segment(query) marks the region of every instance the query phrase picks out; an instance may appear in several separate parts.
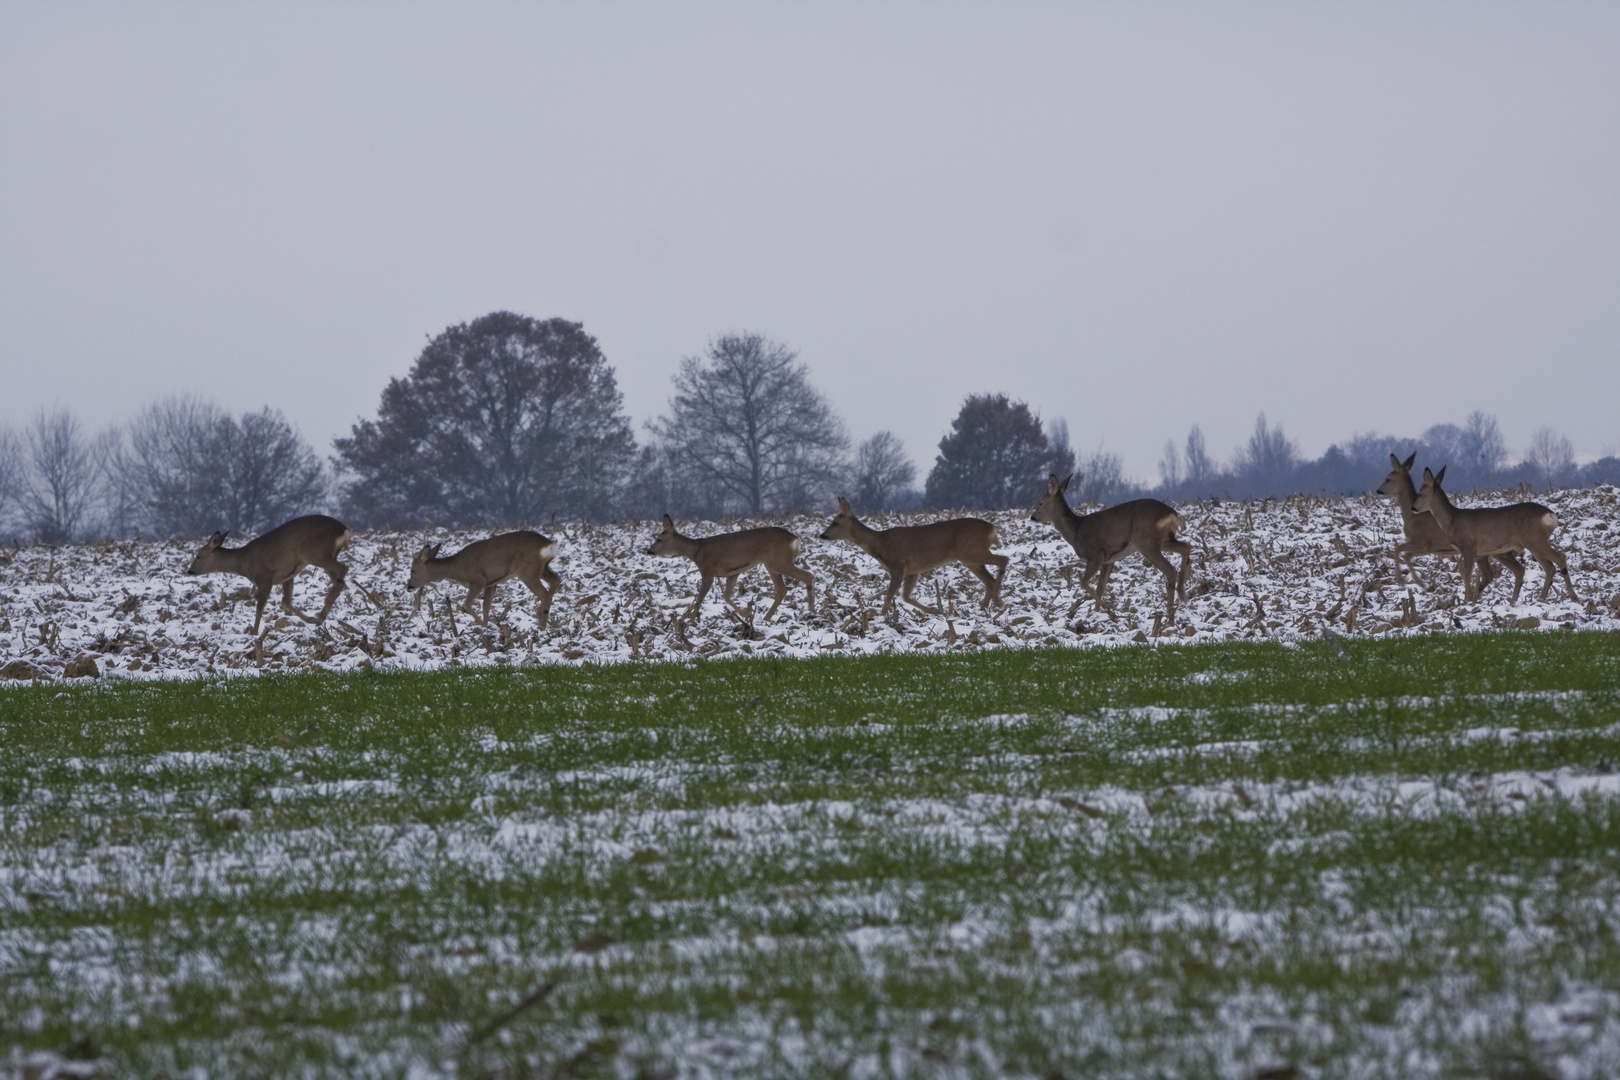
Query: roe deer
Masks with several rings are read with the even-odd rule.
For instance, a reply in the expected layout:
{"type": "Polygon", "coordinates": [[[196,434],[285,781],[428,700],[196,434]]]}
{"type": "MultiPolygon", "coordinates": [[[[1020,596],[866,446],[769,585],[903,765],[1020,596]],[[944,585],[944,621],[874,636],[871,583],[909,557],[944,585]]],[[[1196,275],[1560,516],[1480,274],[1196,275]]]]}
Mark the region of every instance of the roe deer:
{"type": "MultiPolygon", "coordinates": [[[[1411,560],[1414,555],[1441,554],[1454,554],[1459,551],[1430,513],[1418,511],[1414,506],[1418,492],[1409,474],[1416,457],[1415,452],[1403,462],[1394,453],[1390,454],[1392,469],[1377,489],[1377,493],[1393,498],[1401,513],[1405,541],[1394,547],[1395,574],[1397,583],[1402,582],[1401,563],[1404,555],[1408,571],[1415,573],[1411,560]]],[[[1522,581],[1523,567],[1515,553],[1503,553],[1493,556],[1506,567],[1516,568],[1515,573],[1522,581]]],[[[1481,591],[1493,580],[1497,569],[1485,558],[1482,562],[1481,591]]]]}
{"type": "Polygon", "coordinates": [[[797,566],[794,561],[800,550],[800,541],[792,532],[780,527],[762,527],[701,538],[687,537],[677,531],[673,520],[667,513],[663,519],[663,531],[653,541],[646,553],[657,556],[690,558],[697,566],[702,579],[695,598],[681,619],[689,618],[698,611],[715,578],[724,578],[723,600],[745,622],[752,622],[731,599],[738,576],[745,570],[764,564],[775,590],[775,600],[764,618],[768,622],[786,596],[785,576],[804,582],[807,589],[807,610],[814,614],[814,578],[810,572],[797,566]]]}
{"type": "Polygon", "coordinates": [[[465,584],[469,590],[462,608],[472,616],[474,598],[483,593],[483,608],[479,622],[487,625],[491,603],[498,584],[516,576],[540,601],[537,620],[541,628],[546,625],[552,600],[562,578],[548,567],[557,554],[557,546],[553,540],[535,532],[526,530],[502,534],[469,544],[451,556],[438,557],[439,544],[425,546],[412,560],[408,588],[414,591],[440,579],[465,584]]]}
{"type": "Polygon", "coordinates": [[[949,563],[961,561],[987,586],[981,609],[987,608],[992,601],[1000,605],[1000,589],[1009,559],[990,550],[999,540],[994,524],[977,518],[957,518],[915,526],[902,526],[884,530],[872,529],[855,516],[846,497],[838,498],[839,511],[820,538],[827,540],[850,540],[876,559],[889,572],[890,580],[882,611],[886,613],[894,610],[896,593],[904,585],[903,600],[929,614],[943,614],[938,608],[920,603],[911,597],[918,576],[949,563]],[[996,564],[1001,574],[993,577],[986,564],[996,564]]]}
{"type": "Polygon", "coordinates": [[[347,566],[336,557],[353,540],[353,531],[339,521],[327,515],[309,515],[290,520],[235,549],[221,547],[227,535],[224,531],[214,533],[195,556],[186,573],[193,575],[227,572],[247,577],[255,588],[256,610],[253,633],[257,635],[268,598],[275,585],[283,585],[282,609],[306,621],[310,619],[292,605],[294,577],[305,566],[318,566],[328,574],[331,583],[315,622],[323,622],[345,585],[347,566]]]}
{"type": "MultiPolygon", "coordinates": [[[[1578,599],[1568,572],[1565,555],[1552,546],[1550,538],[1559,523],[1556,514],[1544,505],[1530,502],[1487,508],[1456,508],[1440,486],[1446,470],[1444,466],[1437,475],[1425,467],[1423,484],[1415,503],[1416,510],[1429,512],[1461,554],[1461,568],[1465,600],[1478,599],[1472,581],[1472,567],[1477,559],[1528,550],[1544,570],[1545,578],[1540,599],[1545,600],[1553,582],[1555,571],[1562,573],[1572,599],[1578,599]]],[[[1516,558],[1508,566],[1515,572],[1516,582],[1511,602],[1516,603],[1523,583],[1524,568],[1516,558]]]]}
{"type": "Polygon", "coordinates": [[[1093,600],[1099,607],[1113,564],[1134,551],[1165,574],[1168,612],[1173,620],[1177,593],[1185,598],[1185,584],[1190,575],[1192,546],[1176,537],[1176,532],[1186,527],[1185,519],[1169,505],[1154,499],[1133,500],[1086,515],[1076,514],[1066,502],[1065,493],[1073,476],[1060,480],[1050,474],[1045,495],[1032,514],[1031,520],[1053,525],[1085,563],[1077,596],[1067,616],[1072,618],[1087,594],[1086,584],[1094,574],[1100,574],[1093,600]],[[1179,573],[1162,551],[1179,553],[1183,561],[1179,573]]]}

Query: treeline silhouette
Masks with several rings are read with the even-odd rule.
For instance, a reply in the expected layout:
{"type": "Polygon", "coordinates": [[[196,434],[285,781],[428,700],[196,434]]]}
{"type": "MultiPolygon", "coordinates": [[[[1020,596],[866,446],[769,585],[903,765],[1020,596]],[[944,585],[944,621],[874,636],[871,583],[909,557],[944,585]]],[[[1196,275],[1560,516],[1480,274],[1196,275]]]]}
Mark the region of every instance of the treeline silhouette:
{"type": "Polygon", "coordinates": [[[151,403],[128,422],[92,434],[67,410],[41,411],[19,430],[0,428],[0,537],[53,543],[92,537],[197,536],[215,531],[258,533],[293,515],[331,510],[356,526],[505,526],[577,518],[746,516],[827,507],[842,494],[861,512],[927,508],[1002,509],[1032,505],[1051,474],[1074,475],[1069,494],[1077,503],[1106,504],[1149,493],[1167,500],[1367,492],[1385,473],[1390,452],[1446,467],[1453,491],[1620,483],[1620,459],[1611,457],[1577,467],[1569,440],[1543,427],[1520,460],[1511,460],[1494,419],[1476,411],[1460,424],[1437,424],[1415,438],[1360,434],[1312,459],[1261,414],[1250,437],[1224,465],[1211,456],[1200,427],[1165,445],[1156,486],[1131,481],[1112,452],[1077,453],[1062,418],[1047,421],[1005,394],[970,394],[951,423],[921,488],[914,463],[895,434],[881,430],[857,445],[792,348],[755,333],[719,334],[702,354],[680,360],[665,413],[644,425],[641,440],[624,410],[615,371],[579,323],[497,312],[448,328],[429,342],[407,372],[384,387],[375,416],[358,420],[325,460],[277,410],[236,414],[188,397],[151,403]]]}

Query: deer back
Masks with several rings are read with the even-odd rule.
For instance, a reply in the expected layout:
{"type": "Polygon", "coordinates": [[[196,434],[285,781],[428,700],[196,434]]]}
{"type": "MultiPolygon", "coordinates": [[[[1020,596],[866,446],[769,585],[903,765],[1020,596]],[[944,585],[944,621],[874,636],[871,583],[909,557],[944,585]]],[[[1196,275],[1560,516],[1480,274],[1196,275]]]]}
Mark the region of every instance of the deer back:
{"type": "Polygon", "coordinates": [[[900,526],[886,530],[871,530],[874,539],[867,551],[892,571],[898,570],[907,575],[925,572],[952,562],[983,563],[999,539],[993,523],[978,518],[956,518],[913,526],[900,526]]]}
{"type": "Polygon", "coordinates": [[[234,572],[255,580],[267,576],[277,582],[289,577],[303,565],[319,565],[331,562],[352,541],[353,531],[336,519],[326,515],[308,515],[290,520],[234,549],[223,548],[224,533],[216,533],[204,546],[192,563],[189,573],[234,572]]]}
{"type": "Polygon", "coordinates": [[[787,529],[773,526],[743,530],[694,539],[695,548],[689,556],[702,572],[718,577],[728,577],[763,562],[768,568],[792,563],[800,547],[798,538],[787,529]]]}
{"type": "Polygon", "coordinates": [[[437,546],[425,548],[413,560],[408,587],[414,589],[438,580],[451,580],[470,585],[499,582],[529,569],[537,573],[555,557],[557,549],[554,541],[534,531],[523,530],[499,535],[471,543],[450,556],[436,557],[437,546]]]}

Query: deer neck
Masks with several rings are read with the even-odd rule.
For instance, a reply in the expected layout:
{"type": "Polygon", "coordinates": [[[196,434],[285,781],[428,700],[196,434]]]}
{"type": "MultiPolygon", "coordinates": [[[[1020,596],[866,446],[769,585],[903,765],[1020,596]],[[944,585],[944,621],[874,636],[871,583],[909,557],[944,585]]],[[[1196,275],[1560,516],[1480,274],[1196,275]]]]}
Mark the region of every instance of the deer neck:
{"type": "Polygon", "coordinates": [[[454,555],[442,557],[431,557],[421,564],[429,583],[453,578],[459,560],[460,552],[454,555]]]}
{"type": "Polygon", "coordinates": [[[217,548],[205,555],[202,561],[204,573],[234,573],[246,576],[245,554],[246,546],[233,549],[217,548]]]}
{"type": "Polygon", "coordinates": [[[1401,513],[1404,523],[1409,525],[1416,517],[1418,512],[1415,508],[1415,503],[1417,496],[1417,489],[1409,474],[1403,474],[1398,484],[1394,498],[1401,513]]]}
{"type": "Polygon", "coordinates": [[[849,540],[881,562],[886,562],[884,554],[887,545],[885,541],[885,530],[876,530],[857,518],[851,519],[849,540]]]}
{"type": "Polygon", "coordinates": [[[692,538],[676,532],[672,538],[671,545],[673,554],[696,561],[703,545],[702,539],[692,538]]]}
{"type": "Polygon", "coordinates": [[[1084,520],[1084,516],[1074,512],[1065,499],[1060,496],[1058,500],[1058,513],[1053,524],[1062,537],[1077,549],[1081,546],[1084,520]]]}
{"type": "Polygon", "coordinates": [[[1456,509],[1442,489],[1435,485],[1431,492],[1428,511],[1443,531],[1449,534],[1456,513],[1456,509]]]}

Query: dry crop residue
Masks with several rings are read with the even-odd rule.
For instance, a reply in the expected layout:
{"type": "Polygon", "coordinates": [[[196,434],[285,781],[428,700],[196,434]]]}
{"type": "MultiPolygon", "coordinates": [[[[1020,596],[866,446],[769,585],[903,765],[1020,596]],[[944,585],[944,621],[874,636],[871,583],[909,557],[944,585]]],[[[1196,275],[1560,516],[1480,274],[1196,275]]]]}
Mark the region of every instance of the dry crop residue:
{"type": "MultiPolygon", "coordinates": [[[[1602,486],[1536,496],[1562,519],[1552,541],[1566,553],[1580,600],[1571,600],[1560,581],[1541,602],[1542,571],[1531,565],[1518,605],[1509,605],[1512,575],[1501,575],[1476,603],[1463,602],[1455,557],[1420,557],[1417,582],[1396,583],[1389,551],[1401,538],[1398,511],[1386,499],[1333,497],[1182,505],[1195,555],[1192,582],[1173,622],[1163,619],[1163,577],[1133,554],[1116,569],[1102,610],[1088,598],[1069,620],[1079,563],[1053,528],[1030,521],[1028,511],[991,514],[1010,560],[1000,609],[980,612],[981,583],[957,564],[923,578],[917,596],[947,613],[932,617],[905,607],[892,619],[879,614],[887,579],[874,560],[849,544],[820,541],[824,514],[773,519],[803,538],[803,563],[816,575],[818,612],[809,616],[796,582],[772,623],[762,622],[772,594],[763,569],[749,570],[739,582],[738,605],[757,614],[749,628],[725,611],[715,587],[699,618],[683,625],[676,618],[695,594],[699,574],[690,562],[645,555],[655,524],[557,525],[562,556],[553,564],[564,579],[547,628],[537,628],[535,598],[516,581],[501,585],[487,628],[460,611],[466,589],[448,582],[427,587],[418,599],[405,588],[411,556],[426,542],[442,542],[448,552],[489,534],[481,530],[378,531],[359,534],[346,554],[350,583],[324,627],[283,615],[272,600],[261,637],[251,636],[252,600],[244,578],[183,574],[199,541],[114,542],[0,551],[0,670],[10,678],[58,679],[99,675],[169,677],[279,670],[587,662],[749,654],[805,656],[844,652],[945,651],[1044,644],[1111,645],[1154,639],[1188,641],[1315,637],[1328,628],[1347,637],[1509,627],[1620,629],[1620,491],[1602,486]]],[[[297,604],[313,610],[327,584],[323,573],[307,569],[297,580],[297,604]]],[[[933,519],[892,515],[871,520],[878,528],[933,519]]],[[[738,525],[705,523],[682,531],[704,536],[738,525]]]]}

